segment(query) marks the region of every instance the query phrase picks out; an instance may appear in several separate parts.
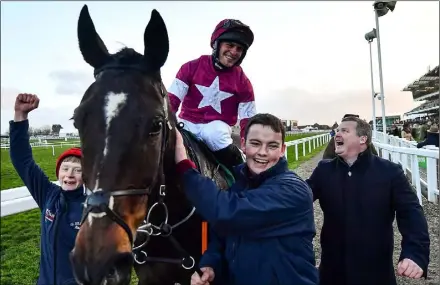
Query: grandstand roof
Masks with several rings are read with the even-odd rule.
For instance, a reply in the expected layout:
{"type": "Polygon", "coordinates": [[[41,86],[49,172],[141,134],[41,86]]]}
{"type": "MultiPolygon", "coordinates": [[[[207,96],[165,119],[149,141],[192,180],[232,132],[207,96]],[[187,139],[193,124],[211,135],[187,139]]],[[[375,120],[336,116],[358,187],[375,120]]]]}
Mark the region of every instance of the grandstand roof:
{"type": "Polygon", "coordinates": [[[416,101],[433,99],[434,95],[438,97],[439,91],[439,66],[437,66],[433,69],[428,71],[428,72],[412,83],[406,86],[402,91],[412,91],[413,99],[416,101]]]}
{"type": "Polygon", "coordinates": [[[405,115],[424,114],[438,114],[439,112],[439,99],[437,98],[436,100],[425,102],[420,105],[421,106],[416,107],[409,111],[405,113],[405,115]]]}

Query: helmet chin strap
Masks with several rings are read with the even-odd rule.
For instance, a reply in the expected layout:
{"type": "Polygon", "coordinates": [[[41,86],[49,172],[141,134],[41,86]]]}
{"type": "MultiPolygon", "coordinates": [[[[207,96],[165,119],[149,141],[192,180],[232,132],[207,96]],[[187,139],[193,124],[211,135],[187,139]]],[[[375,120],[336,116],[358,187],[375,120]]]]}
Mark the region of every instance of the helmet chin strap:
{"type": "Polygon", "coordinates": [[[212,51],[212,57],[213,63],[215,68],[219,70],[224,70],[228,68],[221,63],[219,59],[219,42],[216,40],[214,43],[214,47],[212,51]]]}
{"type": "Polygon", "coordinates": [[[214,67],[219,70],[225,70],[229,68],[233,68],[232,67],[228,67],[223,65],[220,61],[218,57],[213,56],[213,59],[214,67]]]}

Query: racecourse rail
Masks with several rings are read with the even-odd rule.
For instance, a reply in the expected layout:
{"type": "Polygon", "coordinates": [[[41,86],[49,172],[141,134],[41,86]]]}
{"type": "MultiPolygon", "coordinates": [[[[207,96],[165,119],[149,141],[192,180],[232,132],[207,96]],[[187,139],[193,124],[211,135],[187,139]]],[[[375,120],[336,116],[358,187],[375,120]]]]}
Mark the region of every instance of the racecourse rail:
{"type": "Polygon", "coordinates": [[[439,200],[439,182],[438,178],[439,162],[439,148],[434,146],[426,146],[420,149],[416,147],[417,142],[404,139],[394,136],[385,134],[382,132],[377,132],[376,138],[373,139],[373,143],[376,148],[382,157],[388,160],[392,161],[401,165],[405,174],[409,177],[410,181],[416,192],[420,203],[422,206],[422,195],[430,202],[437,204],[439,200]]]}
{"type": "MultiPolygon", "coordinates": [[[[15,214],[27,211],[38,207],[27,188],[26,186],[19,187],[1,191],[1,217],[15,214]]],[[[306,156],[306,148],[309,153],[316,148],[322,146],[330,140],[330,134],[328,133],[316,135],[286,142],[286,147],[295,147],[295,160],[299,160],[298,145],[302,145],[302,155],[306,156]],[[305,146],[308,141],[308,148],[305,146]]],[[[55,147],[60,147],[61,144],[51,144],[43,142],[31,143],[33,148],[41,147],[52,148],[53,155],[55,156],[55,147]]],[[[63,143],[62,144],[64,146],[79,146],[79,144],[63,143]]],[[[2,145],[2,148],[10,148],[6,145],[2,145]]],[[[287,132],[287,135],[297,133],[287,132]]],[[[59,185],[59,181],[52,181],[55,183],[59,185]]],[[[287,150],[285,156],[287,157],[287,150]]]]}

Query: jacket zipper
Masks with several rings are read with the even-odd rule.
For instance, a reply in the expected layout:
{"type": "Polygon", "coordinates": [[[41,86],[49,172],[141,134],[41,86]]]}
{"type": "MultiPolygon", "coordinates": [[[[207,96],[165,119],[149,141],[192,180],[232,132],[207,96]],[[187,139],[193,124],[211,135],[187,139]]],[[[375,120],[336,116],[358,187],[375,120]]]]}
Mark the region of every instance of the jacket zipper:
{"type": "Polygon", "coordinates": [[[57,219],[56,217],[55,225],[54,242],[53,246],[54,258],[53,273],[53,277],[54,285],[57,285],[56,279],[57,259],[57,249],[58,239],[59,225],[59,221],[61,218],[66,208],[66,204],[64,198],[64,197],[61,192],[60,194],[60,202],[61,210],[60,214],[57,219]]]}

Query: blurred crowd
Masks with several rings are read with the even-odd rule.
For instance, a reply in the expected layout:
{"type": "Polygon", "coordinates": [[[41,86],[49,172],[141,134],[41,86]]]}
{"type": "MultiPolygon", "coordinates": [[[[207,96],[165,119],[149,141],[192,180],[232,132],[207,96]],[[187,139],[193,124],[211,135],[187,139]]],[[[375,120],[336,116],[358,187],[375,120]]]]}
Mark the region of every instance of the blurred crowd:
{"type": "Polygon", "coordinates": [[[438,115],[432,116],[423,117],[401,121],[397,121],[393,124],[392,124],[388,134],[411,141],[415,141],[419,142],[418,147],[422,147],[427,144],[432,145],[439,146],[439,131],[438,127],[439,121],[438,115]]]}

